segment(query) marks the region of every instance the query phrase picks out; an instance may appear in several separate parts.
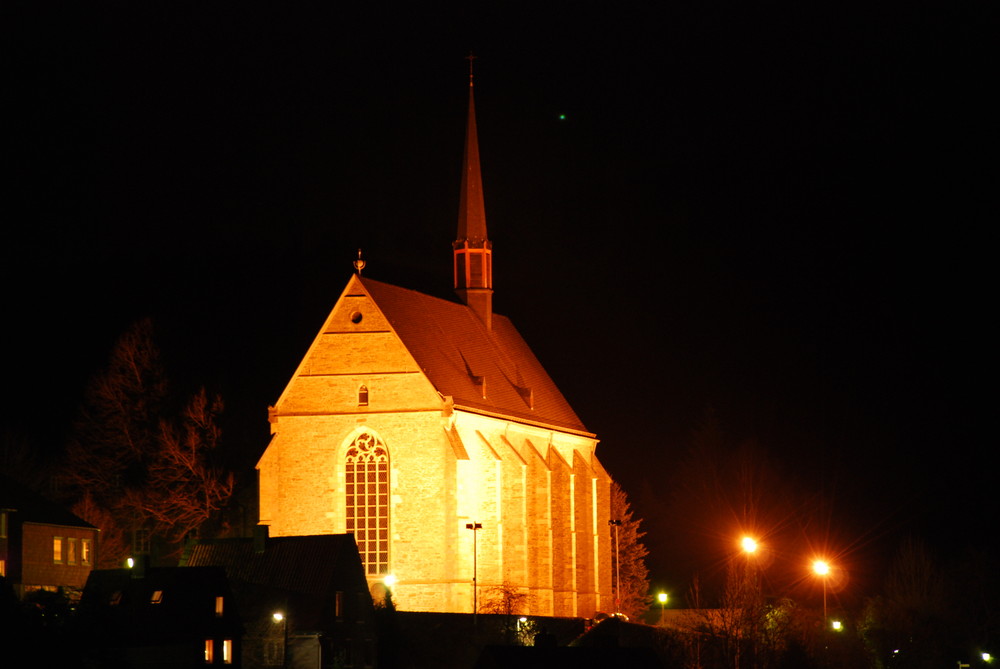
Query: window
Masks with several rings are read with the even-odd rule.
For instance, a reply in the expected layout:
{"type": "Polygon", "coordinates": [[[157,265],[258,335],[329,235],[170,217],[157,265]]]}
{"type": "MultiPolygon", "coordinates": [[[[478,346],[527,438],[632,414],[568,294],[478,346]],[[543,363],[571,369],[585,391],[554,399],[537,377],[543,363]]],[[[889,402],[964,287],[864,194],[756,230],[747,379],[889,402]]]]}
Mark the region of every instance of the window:
{"type": "Polygon", "coordinates": [[[91,541],[87,539],[83,539],[81,542],[81,552],[80,550],[81,563],[84,565],[91,565],[91,541]]]}
{"type": "Polygon", "coordinates": [[[358,394],[358,406],[367,406],[369,402],[369,392],[366,386],[362,385],[359,389],[358,394]]]}
{"type": "Polygon", "coordinates": [[[388,452],[384,444],[369,432],[363,432],[354,440],[347,452],[345,480],[346,486],[346,531],[354,535],[366,574],[373,575],[387,573],[389,564],[389,477],[388,452]]]}
{"type": "Polygon", "coordinates": [[[214,643],[212,639],[205,639],[204,658],[205,664],[212,664],[214,661],[214,643]]]}
{"type": "Polygon", "coordinates": [[[224,610],[224,596],[216,596],[215,599],[215,613],[216,617],[222,617],[224,610]]]}
{"type": "Polygon", "coordinates": [[[0,539],[7,538],[7,510],[0,510],[0,539]]]}
{"type": "Polygon", "coordinates": [[[150,551],[150,532],[148,529],[140,528],[133,531],[133,553],[138,554],[148,554],[150,551]]]}
{"type": "Polygon", "coordinates": [[[77,561],[77,538],[67,538],[67,564],[75,565],[77,561]]]}
{"type": "Polygon", "coordinates": [[[0,577],[6,577],[6,571],[5,564],[6,564],[4,559],[0,559],[0,577]]]}
{"type": "Polygon", "coordinates": [[[63,539],[60,537],[53,537],[53,559],[54,563],[59,564],[63,563],[63,539]]]}
{"type": "Polygon", "coordinates": [[[151,600],[150,600],[152,604],[158,604],[162,603],[163,599],[163,590],[156,590],[152,593],[151,600]]]}
{"type": "Polygon", "coordinates": [[[230,639],[224,639],[223,642],[223,664],[232,664],[233,650],[233,641],[230,639]]]}
{"type": "Polygon", "coordinates": [[[265,639],[264,644],[264,666],[279,666],[284,663],[283,650],[283,641],[280,639],[265,639]]]}

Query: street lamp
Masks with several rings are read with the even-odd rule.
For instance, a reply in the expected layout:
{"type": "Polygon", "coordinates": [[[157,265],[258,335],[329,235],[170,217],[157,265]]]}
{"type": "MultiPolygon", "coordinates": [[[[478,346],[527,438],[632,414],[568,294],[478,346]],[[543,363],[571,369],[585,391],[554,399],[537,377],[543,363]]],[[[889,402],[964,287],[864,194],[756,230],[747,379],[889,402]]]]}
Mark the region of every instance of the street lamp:
{"type": "Polygon", "coordinates": [[[272,615],[273,622],[282,624],[283,630],[282,662],[282,667],[287,667],[288,626],[288,622],[284,613],[280,611],[276,611],[272,615]]]}
{"type": "Polygon", "coordinates": [[[823,619],[825,624],[827,617],[827,580],[830,570],[829,564],[823,560],[817,560],[813,562],[813,571],[821,578],[823,587],[823,619]]]}
{"type": "Polygon", "coordinates": [[[756,551],[758,547],[757,541],[751,537],[747,536],[744,536],[741,541],[741,546],[743,550],[748,556],[756,551]]]}
{"type": "Polygon", "coordinates": [[[668,593],[660,592],[657,597],[661,605],[661,611],[660,624],[662,625],[664,622],[664,611],[665,605],[668,600],[668,593]]]}
{"type": "Polygon", "coordinates": [[[608,523],[615,528],[615,613],[621,613],[620,580],[620,563],[619,540],[619,529],[622,524],[622,520],[609,520],[608,523]]]}
{"type": "Polygon", "coordinates": [[[477,600],[477,563],[478,559],[477,540],[477,536],[478,530],[482,529],[482,523],[466,523],[466,529],[472,530],[474,542],[474,559],[473,582],[473,603],[474,625],[475,627],[477,624],[478,603],[477,600]]]}

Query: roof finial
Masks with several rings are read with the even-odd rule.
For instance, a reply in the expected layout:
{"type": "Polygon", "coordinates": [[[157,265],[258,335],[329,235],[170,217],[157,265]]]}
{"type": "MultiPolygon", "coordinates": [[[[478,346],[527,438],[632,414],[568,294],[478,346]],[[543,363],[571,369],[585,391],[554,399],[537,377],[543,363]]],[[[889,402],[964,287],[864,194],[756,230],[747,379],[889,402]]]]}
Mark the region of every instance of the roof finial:
{"type": "Polygon", "coordinates": [[[366,263],[362,258],[362,252],[359,248],[357,254],[357,259],[353,263],[353,265],[359,277],[366,264],[366,263]]]}
{"type": "Polygon", "coordinates": [[[473,85],[473,61],[477,58],[470,49],[469,55],[465,58],[469,61],[469,82],[471,88],[473,85]]]}

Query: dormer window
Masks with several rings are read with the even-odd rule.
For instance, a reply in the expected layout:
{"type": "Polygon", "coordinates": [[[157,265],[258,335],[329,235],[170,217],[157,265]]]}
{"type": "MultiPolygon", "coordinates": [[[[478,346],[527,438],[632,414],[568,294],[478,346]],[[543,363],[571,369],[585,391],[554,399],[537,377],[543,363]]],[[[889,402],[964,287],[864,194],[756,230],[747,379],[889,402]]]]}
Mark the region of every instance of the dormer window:
{"type": "Polygon", "coordinates": [[[361,385],[358,391],[358,406],[368,406],[369,402],[369,393],[368,389],[365,385],[361,385]]]}
{"type": "Polygon", "coordinates": [[[224,596],[217,596],[215,599],[215,613],[216,617],[222,617],[224,612],[224,596]]]}

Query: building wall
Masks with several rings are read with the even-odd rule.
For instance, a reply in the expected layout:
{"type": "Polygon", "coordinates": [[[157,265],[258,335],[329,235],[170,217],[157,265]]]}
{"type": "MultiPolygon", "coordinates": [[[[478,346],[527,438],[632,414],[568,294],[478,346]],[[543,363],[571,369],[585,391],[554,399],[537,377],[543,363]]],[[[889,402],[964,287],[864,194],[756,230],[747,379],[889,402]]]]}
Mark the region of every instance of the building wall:
{"type": "Polygon", "coordinates": [[[37,586],[82,588],[86,583],[87,578],[97,559],[97,531],[93,529],[68,527],[28,523],[23,523],[22,528],[22,564],[21,581],[22,587],[29,589],[37,586]],[[54,537],[61,537],[63,544],[63,560],[58,563],[54,561],[53,541],[54,537]],[[83,540],[89,540],[91,548],[91,555],[87,564],[82,561],[81,550],[83,540]],[[67,548],[70,539],[74,539],[76,544],[76,554],[74,564],[69,564],[67,548]]]}
{"type": "Polygon", "coordinates": [[[472,612],[473,550],[482,611],[503,585],[519,594],[527,612],[543,615],[590,616],[608,605],[611,582],[599,574],[610,573],[607,490],[610,482],[602,470],[593,468],[593,440],[568,437],[473,414],[455,412],[450,416],[424,412],[381,415],[282,417],[277,420],[277,433],[260,464],[262,523],[269,525],[272,537],[346,532],[345,456],[354,438],[366,431],[378,437],[388,449],[390,462],[390,572],[399,580],[392,592],[401,610],[472,612]],[[466,524],[482,523],[475,537],[466,524]],[[547,455],[542,457],[534,443],[542,443],[547,455]],[[454,425],[458,442],[447,434],[454,425]],[[567,443],[549,444],[558,437],[567,443]]]}

